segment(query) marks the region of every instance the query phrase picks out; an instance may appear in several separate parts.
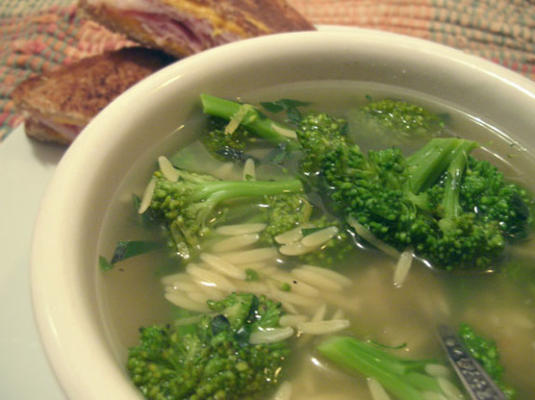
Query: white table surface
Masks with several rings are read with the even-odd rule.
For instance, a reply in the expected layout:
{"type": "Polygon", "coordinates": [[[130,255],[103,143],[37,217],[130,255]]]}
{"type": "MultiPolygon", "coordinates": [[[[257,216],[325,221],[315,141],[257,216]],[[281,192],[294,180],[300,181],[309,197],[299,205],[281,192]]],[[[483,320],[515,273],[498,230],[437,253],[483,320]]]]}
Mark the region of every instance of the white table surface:
{"type": "Polygon", "coordinates": [[[0,204],[0,247],[2,254],[2,262],[0,272],[0,400],[66,400],[47,362],[37,331],[32,312],[30,280],[30,254],[33,225],[37,215],[42,195],[64,151],[64,148],[36,143],[26,137],[22,127],[17,127],[0,145],[0,185],[1,189],[0,204]]]}

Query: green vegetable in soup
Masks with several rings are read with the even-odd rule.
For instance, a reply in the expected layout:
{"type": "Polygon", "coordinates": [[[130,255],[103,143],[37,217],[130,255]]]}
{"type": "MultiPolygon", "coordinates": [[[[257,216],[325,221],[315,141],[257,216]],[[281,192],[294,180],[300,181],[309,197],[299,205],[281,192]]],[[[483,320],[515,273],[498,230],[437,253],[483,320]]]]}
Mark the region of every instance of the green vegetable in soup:
{"type": "Polygon", "coordinates": [[[242,126],[240,126],[232,132],[225,133],[225,128],[228,122],[225,120],[218,118],[211,118],[209,121],[209,126],[206,132],[202,137],[202,142],[210,153],[220,160],[246,161],[245,151],[250,140],[249,135],[249,131],[242,126]]]}
{"type": "MultiPolygon", "coordinates": [[[[292,128],[273,120],[269,119],[256,108],[251,105],[238,103],[206,94],[201,94],[201,100],[204,112],[207,114],[225,119],[230,122],[220,131],[224,135],[232,134],[239,126],[245,127],[256,136],[276,145],[286,145],[293,148],[297,147],[293,138],[295,138],[295,132],[292,128]]],[[[214,135],[213,140],[217,139],[214,135]]]]}
{"type": "Polygon", "coordinates": [[[424,360],[412,360],[401,358],[388,352],[376,345],[349,337],[334,336],[327,339],[321,343],[317,348],[320,354],[338,366],[350,372],[357,373],[367,378],[373,378],[383,386],[385,390],[400,400],[424,400],[429,394],[440,395],[445,395],[439,378],[429,375],[425,370],[426,365],[437,363],[424,360]]]}
{"type": "Polygon", "coordinates": [[[187,171],[175,169],[174,172],[178,175],[176,181],[170,180],[159,171],[155,172],[153,176],[155,184],[149,210],[165,221],[172,243],[180,257],[187,261],[193,255],[198,252],[201,241],[209,235],[212,226],[221,221],[225,214],[221,208],[230,200],[246,198],[259,198],[286,193],[301,193],[303,189],[300,181],[296,179],[291,179],[276,181],[232,181],[220,180],[209,175],[192,173],[187,171]]]}
{"type": "Polygon", "coordinates": [[[273,343],[253,344],[249,341],[251,334],[259,330],[279,327],[279,319],[282,313],[280,304],[263,297],[258,297],[252,294],[237,294],[233,293],[221,301],[208,301],[210,313],[199,315],[196,322],[183,325],[180,319],[173,324],[160,326],[156,325],[140,329],[140,344],[129,349],[127,369],[134,383],[147,399],[161,400],[166,399],[191,399],[216,400],[253,399],[275,388],[284,372],[285,361],[289,354],[289,346],[286,340],[273,343]]]}
{"type": "Polygon", "coordinates": [[[347,119],[351,127],[352,134],[356,140],[363,140],[392,145],[404,144],[416,140],[428,140],[433,137],[438,136],[442,133],[445,126],[443,118],[434,114],[422,107],[402,100],[383,99],[376,101],[371,101],[358,109],[349,111],[347,119]]]}
{"type": "MultiPolygon", "coordinates": [[[[502,254],[507,242],[527,237],[532,220],[531,211],[533,200],[525,190],[516,185],[505,181],[502,174],[487,161],[478,160],[468,155],[478,144],[459,138],[434,138],[410,155],[405,157],[396,147],[363,153],[358,145],[350,142],[346,135],[346,122],[323,113],[308,113],[302,117],[295,130],[301,154],[300,171],[305,183],[325,196],[337,215],[345,221],[355,221],[380,240],[400,251],[410,248],[419,256],[438,268],[449,270],[482,270],[490,268],[502,254]]],[[[204,111],[212,116],[218,102],[213,97],[202,95],[204,111]]],[[[251,134],[261,136],[254,126],[245,124],[251,134]]],[[[226,117],[222,109],[217,109],[217,117],[226,117]]],[[[264,119],[262,125],[269,125],[264,119]]]]}
{"type": "Polygon", "coordinates": [[[310,222],[312,211],[312,206],[308,201],[304,194],[296,194],[291,193],[287,194],[281,194],[269,196],[265,196],[263,202],[267,207],[262,207],[263,220],[267,221],[267,227],[262,233],[262,242],[269,244],[274,244],[274,237],[299,226],[310,222]]]}
{"type": "Polygon", "coordinates": [[[470,353],[480,364],[498,386],[501,389],[508,399],[515,399],[515,390],[507,385],[503,380],[504,367],[501,365],[499,353],[495,342],[481,336],[469,325],[465,323],[462,323],[459,328],[459,332],[458,333],[464,345],[470,353]]]}

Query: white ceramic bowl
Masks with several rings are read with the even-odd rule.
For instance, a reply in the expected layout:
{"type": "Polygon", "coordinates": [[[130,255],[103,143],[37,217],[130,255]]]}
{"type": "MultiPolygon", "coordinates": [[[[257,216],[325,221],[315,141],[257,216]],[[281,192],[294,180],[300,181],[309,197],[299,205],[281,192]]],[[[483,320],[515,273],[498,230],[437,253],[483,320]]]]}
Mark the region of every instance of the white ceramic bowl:
{"type": "Polygon", "coordinates": [[[202,92],[234,98],[255,89],[287,82],[324,79],[374,81],[419,91],[457,105],[506,132],[513,133],[516,140],[531,153],[535,146],[535,83],[492,63],[434,43],[383,32],[353,29],[335,32],[328,31],[278,35],[249,40],[217,48],[178,62],[151,76],[123,94],[92,121],[64,156],[45,196],[35,230],[32,259],[32,282],[35,313],[46,352],[59,381],[70,399],[131,399],[140,396],[127,380],[123,367],[116,359],[98,305],[96,290],[98,237],[109,202],[133,163],[184,121],[199,104],[198,95],[202,92]]]}

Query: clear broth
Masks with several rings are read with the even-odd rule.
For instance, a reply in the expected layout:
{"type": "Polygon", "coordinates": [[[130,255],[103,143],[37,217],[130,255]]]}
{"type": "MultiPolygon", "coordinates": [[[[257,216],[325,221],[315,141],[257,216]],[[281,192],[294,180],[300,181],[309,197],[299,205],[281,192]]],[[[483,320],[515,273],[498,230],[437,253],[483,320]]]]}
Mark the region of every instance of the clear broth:
{"type": "MultiPolygon", "coordinates": [[[[458,275],[433,271],[422,264],[415,263],[403,287],[397,289],[392,283],[394,261],[374,250],[356,249],[354,255],[339,269],[355,283],[344,295],[348,300],[344,306],[345,315],[351,320],[350,334],[392,346],[407,344],[399,353],[408,357],[444,359],[434,333],[437,322],[456,325],[463,320],[496,341],[505,367],[505,381],[517,390],[519,400],[529,400],[535,392],[535,383],[530,373],[535,370],[535,308],[532,298],[498,274],[476,276],[458,275]]],[[[449,133],[478,141],[483,146],[477,150],[477,156],[487,158],[500,168],[506,176],[531,190],[535,189],[535,182],[530,172],[535,170],[535,160],[527,151],[504,132],[496,128],[492,121],[483,121],[463,111],[422,94],[371,83],[325,81],[279,86],[244,95],[240,99],[252,103],[288,98],[310,101],[312,109],[343,116],[349,105],[353,107],[366,103],[366,95],[378,100],[385,97],[400,98],[420,104],[435,112],[450,114],[449,133]]],[[[137,343],[139,326],[170,321],[172,307],[163,297],[163,289],[156,273],[173,267],[163,254],[150,254],[126,260],[113,270],[105,273],[97,271],[98,293],[101,311],[108,330],[111,345],[119,362],[124,364],[127,348],[137,343]]],[[[100,254],[110,254],[118,240],[151,238],[155,234],[141,227],[131,205],[131,193],[141,194],[155,166],[154,160],[161,154],[169,155],[192,140],[202,125],[202,117],[195,114],[183,129],[172,133],[162,142],[157,144],[133,167],[110,205],[100,239],[100,254]]],[[[293,399],[371,399],[364,377],[349,376],[319,360],[311,349],[315,341],[311,341],[299,347],[287,375],[294,385],[293,399]]],[[[522,245],[528,251],[534,247],[531,240],[522,245]]]]}

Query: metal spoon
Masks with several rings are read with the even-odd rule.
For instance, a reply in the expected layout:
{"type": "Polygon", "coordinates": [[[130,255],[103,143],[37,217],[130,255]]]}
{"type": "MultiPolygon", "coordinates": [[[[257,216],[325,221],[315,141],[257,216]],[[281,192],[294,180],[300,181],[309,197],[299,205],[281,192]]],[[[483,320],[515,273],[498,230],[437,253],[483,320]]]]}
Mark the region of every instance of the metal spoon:
{"type": "Polygon", "coordinates": [[[508,400],[503,393],[496,385],[486,372],[465,348],[456,333],[451,327],[444,325],[439,325],[437,328],[438,336],[450,362],[472,400],[508,400]]]}

